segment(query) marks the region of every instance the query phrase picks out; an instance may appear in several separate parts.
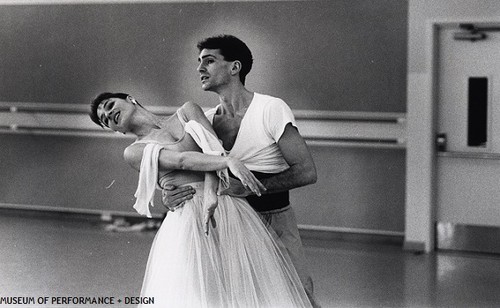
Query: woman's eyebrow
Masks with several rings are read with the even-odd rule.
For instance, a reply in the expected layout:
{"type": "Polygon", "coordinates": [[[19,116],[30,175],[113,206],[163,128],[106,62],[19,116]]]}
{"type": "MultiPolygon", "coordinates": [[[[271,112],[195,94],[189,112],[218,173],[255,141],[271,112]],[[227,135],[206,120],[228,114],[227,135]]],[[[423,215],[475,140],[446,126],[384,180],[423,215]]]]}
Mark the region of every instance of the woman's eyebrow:
{"type": "Polygon", "coordinates": [[[107,126],[104,119],[105,119],[105,118],[104,114],[105,115],[104,111],[107,104],[108,102],[109,104],[109,100],[104,100],[106,101],[102,101],[100,105],[102,106],[101,109],[101,113],[100,120],[103,124],[107,126]]]}
{"type": "Polygon", "coordinates": [[[104,110],[109,102],[109,99],[105,100],[100,104],[103,104],[103,108],[104,110]]]}

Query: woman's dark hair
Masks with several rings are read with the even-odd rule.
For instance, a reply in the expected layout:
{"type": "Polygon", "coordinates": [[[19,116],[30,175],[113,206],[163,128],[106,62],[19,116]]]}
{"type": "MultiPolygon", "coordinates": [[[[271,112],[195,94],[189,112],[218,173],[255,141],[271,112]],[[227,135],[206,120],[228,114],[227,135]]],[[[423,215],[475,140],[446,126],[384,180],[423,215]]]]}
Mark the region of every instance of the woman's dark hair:
{"type": "Polygon", "coordinates": [[[252,53],[245,43],[236,37],[231,35],[225,35],[225,34],[207,38],[201,41],[196,45],[200,53],[204,49],[218,49],[226,61],[240,61],[242,66],[239,76],[242,83],[245,84],[246,75],[249,73],[252,67],[253,61],[252,53]]]}

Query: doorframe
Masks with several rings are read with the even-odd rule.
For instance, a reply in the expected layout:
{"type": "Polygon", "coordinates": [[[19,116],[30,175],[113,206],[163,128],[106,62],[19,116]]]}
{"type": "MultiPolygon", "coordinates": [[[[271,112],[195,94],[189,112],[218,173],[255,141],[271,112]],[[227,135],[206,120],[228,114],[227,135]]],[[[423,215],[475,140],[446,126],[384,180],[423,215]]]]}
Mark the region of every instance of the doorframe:
{"type": "Polygon", "coordinates": [[[437,171],[435,139],[437,132],[439,77],[439,33],[442,28],[452,26],[457,26],[461,23],[483,24],[488,23],[500,23],[500,19],[482,18],[462,19],[437,19],[427,20],[426,27],[425,63],[427,70],[421,73],[408,74],[407,93],[407,152],[406,171],[407,175],[406,192],[405,231],[404,249],[414,251],[433,252],[436,246],[435,229],[435,224],[437,208],[437,183],[436,179],[437,171]]]}

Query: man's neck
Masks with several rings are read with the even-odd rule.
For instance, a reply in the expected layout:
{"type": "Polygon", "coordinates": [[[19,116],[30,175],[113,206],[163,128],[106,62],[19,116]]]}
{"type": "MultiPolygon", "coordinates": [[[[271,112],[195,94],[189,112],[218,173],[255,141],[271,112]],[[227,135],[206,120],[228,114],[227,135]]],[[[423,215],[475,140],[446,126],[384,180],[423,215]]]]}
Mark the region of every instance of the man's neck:
{"type": "Polygon", "coordinates": [[[220,103],[222,107],[222,113],[230,116],[234,116],[238,115],[243,116],[252,101],[254,96],[254,92],[248,91],[242,84],[237,86],[231,87],[218,92],[219,98],[220,103]]]}

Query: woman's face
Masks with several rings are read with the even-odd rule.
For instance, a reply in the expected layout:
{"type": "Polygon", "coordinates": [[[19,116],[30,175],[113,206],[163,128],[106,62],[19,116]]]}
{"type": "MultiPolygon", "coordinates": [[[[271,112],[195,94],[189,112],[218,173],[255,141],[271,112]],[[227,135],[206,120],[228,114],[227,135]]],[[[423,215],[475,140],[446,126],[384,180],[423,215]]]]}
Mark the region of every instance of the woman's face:
{"type": "Polygon", "coordinates": [[[114,97],[107,99],[102,101],[99,105],[97,109],[97,115],[103,125],[115,131],[124,132],[128,132],[128,125],[130,121],[130,118],[133,113],[135,109],[135,104],[132,103],[132,98],[123,99],[114,97]]]}

